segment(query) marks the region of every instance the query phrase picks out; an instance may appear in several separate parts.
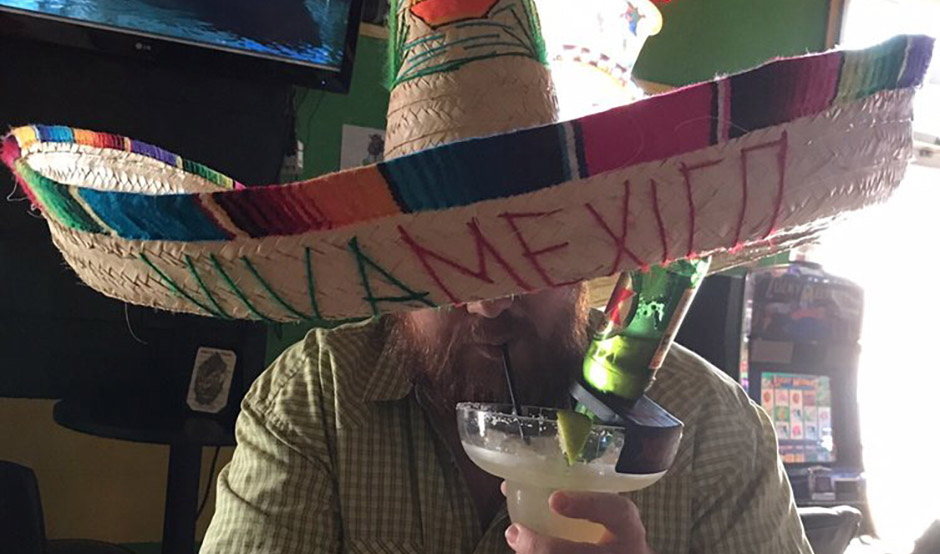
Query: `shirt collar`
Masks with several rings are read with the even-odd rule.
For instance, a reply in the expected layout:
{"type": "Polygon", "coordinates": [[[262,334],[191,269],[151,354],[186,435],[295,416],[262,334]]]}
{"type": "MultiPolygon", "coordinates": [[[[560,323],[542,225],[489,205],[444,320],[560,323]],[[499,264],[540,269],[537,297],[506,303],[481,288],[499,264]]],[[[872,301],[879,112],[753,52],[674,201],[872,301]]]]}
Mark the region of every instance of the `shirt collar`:
{"type": "Polygon", "coordinates": [[[405,362],[403,353],[392,344],[384,327],[380,322],[376,320],[373,338],[374,350],[377,354],[373,367],[362,393],[362,402],[396,401],[406,397],[412,390],[413,384],[404,366],[405,362]]]}

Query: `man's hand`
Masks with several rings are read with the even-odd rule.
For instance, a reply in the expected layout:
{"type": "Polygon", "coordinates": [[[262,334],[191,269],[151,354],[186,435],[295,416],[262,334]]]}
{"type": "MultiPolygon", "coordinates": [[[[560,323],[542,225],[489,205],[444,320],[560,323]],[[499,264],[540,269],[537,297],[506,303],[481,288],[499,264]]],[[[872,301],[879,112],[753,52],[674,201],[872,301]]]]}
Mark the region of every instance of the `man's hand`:
{"type": "Polygon", "coordinates": [[[549,498],[549,505],[551,509],[562,516],[593,521],[606,527],[607,533],[599,544],[573,542],[540,534],[519,524],[513,524],[506,530],[506,541],[517,554],[653,554],[646,542],[646,531],[641,521],[639,511],[635,504],[627,498],[616,494],[557,491],[549,498]]]}

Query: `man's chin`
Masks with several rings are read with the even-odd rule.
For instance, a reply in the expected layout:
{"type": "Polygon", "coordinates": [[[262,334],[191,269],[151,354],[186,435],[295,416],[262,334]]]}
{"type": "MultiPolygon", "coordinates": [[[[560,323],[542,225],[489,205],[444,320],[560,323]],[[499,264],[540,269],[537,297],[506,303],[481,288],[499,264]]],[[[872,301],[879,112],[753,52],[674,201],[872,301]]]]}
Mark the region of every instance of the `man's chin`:
{"type": "Polygon", "coordinates": [[[497,362],[502,363],[502,350],[501,346],[480,344],[472,347],[474,355],[489,363],[497,362]]]}

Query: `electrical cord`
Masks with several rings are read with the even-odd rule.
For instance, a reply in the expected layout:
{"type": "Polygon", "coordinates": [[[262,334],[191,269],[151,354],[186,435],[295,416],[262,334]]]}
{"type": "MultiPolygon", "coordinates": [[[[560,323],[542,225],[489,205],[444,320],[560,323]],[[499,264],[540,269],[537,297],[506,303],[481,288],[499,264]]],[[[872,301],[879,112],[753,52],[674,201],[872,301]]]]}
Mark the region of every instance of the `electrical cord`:
{"type": "Polygon", "coordinates": [[[202,513],[208,500],[211,488],[215,480],[215,469],[220,451],[221,447],[217,446],[214,453],[209,472],[206,486],[204,494],[197,511],[196,518],[198,520],[202,513]]]}
{"type": "MultiPolygon", "coordinates": [[[[307,118],[306,125],[306,130],[309,135],[313,122],[313,120],[317,113],[326,95],[326,91],[320,91],[319,97],[316,100],[316,104],[314,104],[307,118]]],[[[306,94],[303,101],[306,102],[306,94]]]]}

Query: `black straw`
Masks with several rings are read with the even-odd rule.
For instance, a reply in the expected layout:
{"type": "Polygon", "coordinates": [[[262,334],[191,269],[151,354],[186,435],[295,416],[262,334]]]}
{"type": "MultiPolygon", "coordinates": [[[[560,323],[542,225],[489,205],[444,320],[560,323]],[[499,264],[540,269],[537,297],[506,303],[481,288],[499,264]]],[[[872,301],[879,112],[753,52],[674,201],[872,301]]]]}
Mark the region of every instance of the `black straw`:
{"type": "MultiPolygon", "coordinates": [[[[522,411],[515,394],[515,383],[509,353],[508,345],[504,344],[500,346],[502,354],[503,367],[509,392],[510,400],[512,404],[512,414],[518,416],[522,415],[522,411]]],[[[519,433],[525,444],[530,444],[529,438],[526,435],[522,426],[521,420],[519,420],[519,433]]]]}
{"type": "Polygon", "coordinates": [[[519,406],[517,398],[515,394],[515,383],[510,358],[508,346],[507,344],[503,344],[500,346],[502,354],[503,367],[508,388],[511,404],[512,402],[512,411],[513,415],[521,415],[521,407],[519,406]]]}

